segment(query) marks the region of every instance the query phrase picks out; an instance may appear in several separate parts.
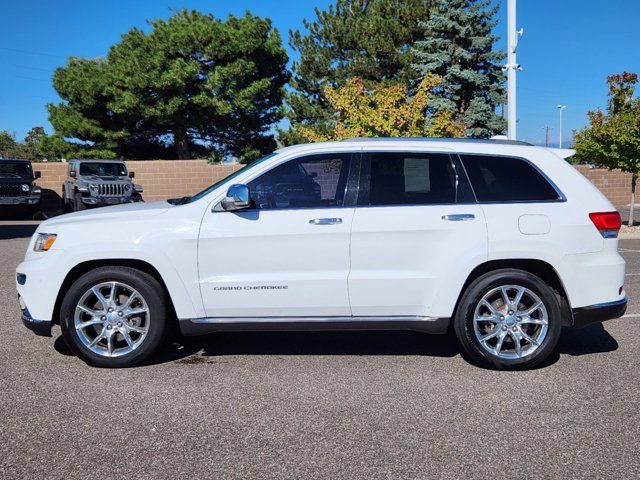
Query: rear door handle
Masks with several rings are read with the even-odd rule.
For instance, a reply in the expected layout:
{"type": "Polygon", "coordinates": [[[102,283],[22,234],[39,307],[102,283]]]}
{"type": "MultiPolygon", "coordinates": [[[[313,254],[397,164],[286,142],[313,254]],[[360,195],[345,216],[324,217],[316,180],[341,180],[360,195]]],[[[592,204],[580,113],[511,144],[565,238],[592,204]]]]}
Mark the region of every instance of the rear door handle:
{"type": "Polygon", "coordinates": [[[473,220],[475,219],[475,215],[471,214],[449,214],[451,215],[446,215],[442,216],[442,219],[448,221],[468,221],[473,220]]]}
{"type": "Polygon", "coordinates": [[[317,219],[313,219],[309,220],[309,223],[313,225],[332,225],[339,224],[343,223],[341,218],[315,218],[317,219]]]}

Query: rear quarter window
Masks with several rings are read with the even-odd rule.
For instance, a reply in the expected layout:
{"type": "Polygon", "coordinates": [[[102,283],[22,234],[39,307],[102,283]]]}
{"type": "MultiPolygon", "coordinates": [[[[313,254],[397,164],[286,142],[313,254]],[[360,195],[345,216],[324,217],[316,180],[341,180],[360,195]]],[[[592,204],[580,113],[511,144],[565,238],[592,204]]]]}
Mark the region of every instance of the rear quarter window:
{"type": "Polygon", "coordinates": [[[550,182],[530,163],[520,158],[499,156],[462,154],[460,156],[476,195],[478,202],[533,202],[558,201],[563,198],[550,182]]]}

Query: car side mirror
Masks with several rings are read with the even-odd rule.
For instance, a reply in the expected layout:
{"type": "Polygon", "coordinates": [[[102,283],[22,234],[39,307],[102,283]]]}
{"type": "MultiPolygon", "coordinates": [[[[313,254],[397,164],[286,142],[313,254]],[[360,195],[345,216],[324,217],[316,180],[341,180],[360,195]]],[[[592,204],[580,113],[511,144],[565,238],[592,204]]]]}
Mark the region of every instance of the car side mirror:
{"type": "Polygon", "coordinates": [[[131,179],[135,178],[135,172],[131,171],[130,173],[129,171],[129,176],[131,179]]]}
{"type": "Polygon", "coordinates": [[[34,174],[34,179],[38,179],[41,178],[41,172],[39,171],[35,171],[34,174]]]}
{"type": "Polygon", "coordinates": [[[76,178],[76,172],[74,171],[70,171],[69,174],[70,177],[75,178],[76,178]]]}
{"type": "Polygon", "coordinates": [[[250,208],[250,195],[248,186],[243,184],[234,184],[229,189],[227,193],[226,198],[222,200],[221,207],[226,211],[235,211],[250,208]]]}

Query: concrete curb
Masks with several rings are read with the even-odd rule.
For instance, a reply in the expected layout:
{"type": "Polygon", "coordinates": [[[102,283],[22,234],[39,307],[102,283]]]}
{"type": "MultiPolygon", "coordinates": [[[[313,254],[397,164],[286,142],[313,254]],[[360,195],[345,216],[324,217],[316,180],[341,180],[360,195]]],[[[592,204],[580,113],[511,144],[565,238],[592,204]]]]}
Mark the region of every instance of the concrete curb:
{"type": "Polygon", "coordinates": [[[640,239],[640,232],[620,232],[618,238],[622,240],[640,239]]]}

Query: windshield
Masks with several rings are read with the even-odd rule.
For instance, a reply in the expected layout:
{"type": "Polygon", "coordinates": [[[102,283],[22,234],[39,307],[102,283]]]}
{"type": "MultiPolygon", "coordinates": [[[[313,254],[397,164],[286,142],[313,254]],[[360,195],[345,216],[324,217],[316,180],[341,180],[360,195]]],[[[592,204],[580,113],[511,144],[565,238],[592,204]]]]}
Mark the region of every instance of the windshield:
{"type": "Polygon", "coordinates": [[[127,170],[124,163],[104,162],[105,163],[91,162],[81,163],[79,171],[80,175],[88,175],[86,176],[94,175],[103,177],[104,176],[127,176],[127,170]]]}
{"type": "Polygon", "coordinates": [[[27,162],[12,162],[0,161],[0,176],[11,177],[33,177],[31,164],[27,162]]]}
{"type": "Polygon", "coordinates": [[[247,167],[251,166],[255,166],[271,158],[277,154],[277,152],[274,152],[267,155],[248,164],[245,168],[240,169],[230,175],[219,181],[202,191],[191,197],[189,197],[180,203],[190,203],[199,200],[224,183],[236,177],[241,173],[244,172],[247,167]]]}

